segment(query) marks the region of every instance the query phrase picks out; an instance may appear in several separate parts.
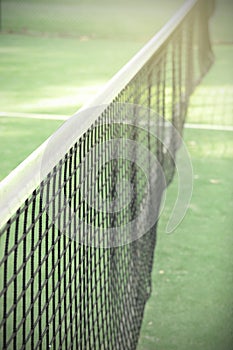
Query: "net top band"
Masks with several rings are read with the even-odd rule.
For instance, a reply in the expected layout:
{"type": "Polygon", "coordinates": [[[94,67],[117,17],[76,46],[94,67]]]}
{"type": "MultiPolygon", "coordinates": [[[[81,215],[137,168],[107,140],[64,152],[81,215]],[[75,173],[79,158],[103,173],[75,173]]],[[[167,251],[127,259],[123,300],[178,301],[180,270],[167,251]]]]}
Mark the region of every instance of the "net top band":
{"type": "Polygon", "coordinates": [[[82,108],[67,122],[52,135],[54,148],[55,152],[45,162],[43,156],[47,146],[51,139],[51,137],[48,139],[6,177],[0,184],[0,229],[25,201],[32,192],[36,189],[43,179],[41,175],[42,158],[43,160],[43,174],[46,176],[53,168],[65,154],[70,147],[81,137],[96,120],[109,103],[111,103],[114,99],[125,87],[142,68],[151,57],[165,44],[167,40],[181,23],[187,15],[200,0],[187,0],[184,4],[159,32],[104,86],[101,92],[82,108]],[[72,127],[72,121],[79,119],[79,129],[74,131],[72,127]],[[65,135],[69,135],[68,143],[61,143],[60,141],[65,135]],[[98,106],[94,113],[90,113],[90,108],[98,106]]]}

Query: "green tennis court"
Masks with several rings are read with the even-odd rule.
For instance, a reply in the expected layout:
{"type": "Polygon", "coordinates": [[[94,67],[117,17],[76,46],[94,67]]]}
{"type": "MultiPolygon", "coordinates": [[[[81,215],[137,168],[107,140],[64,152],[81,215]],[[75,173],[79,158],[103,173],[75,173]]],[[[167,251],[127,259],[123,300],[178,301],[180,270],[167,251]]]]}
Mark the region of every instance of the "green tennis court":
{"type": "MultiPolygon", "coordinates": [[[[232,28],[231,16],[233,4],[229,1],[217,1],[211,32],[216,60],[212,68],[191,98],[187,122],[198,125],[210,125],[209,129],[184,129],[184,138],[190,154],[194,172],[192,200],[185,218],[173,234],[164,234],[168,218],[177,195],[177,177],[168,188],[166,204],[158,225],[156,246],[152,273],[152,294],[147,302],[137,350],[231,349],[233,343],[232,318],[233,263],[231,253],[233,244],[232,233],[232,170],[233,146],[232,131],[211,130],[211,126],[233,127],[232,111],[233,99],[232,67],[233,49],[231,38],[232,28]]],[[[65,4],[60,0],[54,8],[52,3],[45,1],[18,2],[9,0],[1,3],[7,15],[3,18],[0,37],[0,74],[1,112],[9,113],[12,117],[0,116],[0,181],[56,130],[63,124],[63,120],[30,119],[30,114],[72,115],[96,93],[143,45],[166,21],[184,1],[166,1],[162,4],[156,1],[126,3],[121,1],[116,4],[103,1],[98,7],[93,1],[76,3],[70,0],[65,4]],[[49,20],[40,14],[46,10],[49,20]],[[16,116],[24,112],[27,118],[16,116]]],[[[116,293],[108,294],[110,269],[102,273],[102,267],[110,262],[115,265],[120,281],[124,284],[124,272],[129,280],[131,261],[126,258],[127,247],[123,254],[124,261],[120,262],[121,253],[116,252],[113,261],[109,252],[95,254],[90,250],[83,249],[79,256],[75,251],[76,247],[64,240],[59,241],[61,251],[67,249],[65,255],[59,256],[59,251],[52,251],[49,259],[37,275],[34,282],[35,296],[42,279],[45,279],[43,295],[47,298],[55,284],[55,276],[60,276],[63,284],[59,286],[55,294],[54,303],[43,309],[42,294],[37,298],[35,316],[41,314],[39,329],[46,327],[57,302],[66,292],[65,303],[59,311],[49,336],[39,343],[40,333],[34,333],[34,342],[44,347],[50,343],[51,334],[56,337],[55,332],[62,317],[66,319],[61,333],[64,338],[58,340],[68,349],[73,336],[78,328],[76,336],[84,339],[79,349],[84,349],[86,341],[95,350],[95,339],[105,336],[114,343],[116,335],[125,333],[118,324],[106,319],[113,328],[106,329],[103,309],[109,317],[112,304],[118,305],[123,326],[127,329],[124,312],[117,303],[124,299],[123,288],[119,294],[119,301],[116,293]],[[66,307],[75,295],[72,275],[81,256],[85,256],[88,268],[82,266],[75,278],[82,280],[88,285],[86,293],[93,296],[89,299],[78,294],[74,306],[83,317],[85,323],[93,328],[83,330],[79,323],[72,323],[73,311],[68,314],[66,307]],[[48,274],[56,260],[61,261],[61,266],[55,265],[55,275],[47,283],[48,274]],[[90,314],[92,324],[88,322],[88,306],[96,299],[96,310],[90,314]],[[70,331],[65,343],[65,329],[70,331]],[[98,261],[100,270],[94,268],[98,261]],[[70,273],[65,274],[66,265],[70,273]],[[97,273],[91,278],[92,270],[97,273]],[[91,295],[93,286],[97,288],[91,295]]],[[[48,254],[55,236],[43,240],[32,266],[19,274],[23,281],[17,284],[18,290],[25,289],[44,254],[48,254]]],[[[29,255],[31,247],[37,249],[29,235],[19,249],[18,263],[24,265],[24,248],[29,255]]],[[[33,297],[33,288],[28,298],[21,299],[22,309],[17,316],[23,319],[33,297]]],[[[32,324],[30,320],[23,324],[23,333],[18,340],[20,344],[26,341],[27,328],[32,324]]],[[[15,262],[13,255],[9,258],[8,273],[13,275],[15,262]]],[[[17,238],[11,236],[9,250],[17,244],[17,238]]],[[[0,308],[1,316],[6,315],[1,301],[0,308]]],[[[40,204],[38,200],[35,209],[38,216],[40,204]]],[[[101,349],[109,348],[103,341],[101,349]]],[[[11,330],[16,322],[11,318],[11,330]]],[[[117,315],[117,310],[112,310],[112,315],[117,315]]],[[[3,250],[0,261],[4,261],[3,250]]],[[[11,305],[10,292],[7,297],[11,305]]],[[[34,346],[30,339],[28,346],[34,346]]],[[[130,328],[129,337],[134,332],[130,328]]],[[[168,91],[169,101],[172,92],[168,91]]],[[[6,282],[1,270],[2,280],[6,282]]]]}

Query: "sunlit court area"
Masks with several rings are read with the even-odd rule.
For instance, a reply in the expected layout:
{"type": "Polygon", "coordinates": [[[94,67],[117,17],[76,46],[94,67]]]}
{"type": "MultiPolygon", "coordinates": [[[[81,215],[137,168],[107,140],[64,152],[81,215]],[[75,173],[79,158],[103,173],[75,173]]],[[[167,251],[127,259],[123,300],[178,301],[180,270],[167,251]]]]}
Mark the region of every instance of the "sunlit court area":
{"type": "Polygon", "coordinates": [[[233,346],[233,218],[233,182],[233,27],[232,22],[233,2],[229,0],[118,0],[2,0],[0,20],[0,284],[0,349],[155,350],[231,350],[233,346]]]}

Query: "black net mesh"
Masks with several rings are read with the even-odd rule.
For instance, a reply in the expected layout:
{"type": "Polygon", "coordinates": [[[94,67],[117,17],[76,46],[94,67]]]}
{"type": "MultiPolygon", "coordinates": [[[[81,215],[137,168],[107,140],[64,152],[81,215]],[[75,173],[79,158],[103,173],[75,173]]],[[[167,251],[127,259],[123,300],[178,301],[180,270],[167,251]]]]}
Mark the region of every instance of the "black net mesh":
{"type": "MultiPolygon", "coordinates": [[[[68,151],[65,156],[51,171],[0,231],[1,250],[0,255],[0,277],[2,282],[0,293],[0,340],[2,349],[136,349],[145,305],[151,291],[151,273],[156,237],[156,221],[144,235],[135,239],[128,239],[128,244],[114,244],[114,240],[125,243],[125,236],[132,233],[121,229],[122,224],[129,222],[138,216],[145,197],[145,178],[140,167],[123,157],[125,151],[122,144],[111,146],[111,152],[120,151],[122,158],[108,161],[110,148],[102,146],[103,142],[120,138],[133,140],[149,149],[157,158],[164,172],[167,186],[172,179],[174,171],[174,160],[170,153],[175,153],[178,145],[172,132],[167,134],[170,146],[170,152],[165,152],[163,144],[136,125],[146,125],[158,135],[164,133],[166,120],[171,121],[181,134],[190,95],[210,66],[213,58],[208,33],[207,1],[198,1],[193,9],[153,56],[98,117],[96,121],[68,151]],[[147,108],[142,114],[135,107],[134,125],[127,124],[127,115],[124,103],[136,104],[147,108]],[[123,188],[117,189],[118,179],[125,177],[131,183],[133,196],[129,198],[129,193],[123,188]],[[162,122],[156,123],[148,108],[153,110],[162,117],[162,122]],[[108,228],[118,228],[117,237],[113,236],[108,228]],[[121,205],[121,210],[113,210],[118,200],[121,205]],[[88,162],[83,161],[94,147],[88,162]],[[92,174],[99,161],[102,165],[92,174]],[[84,193],[89,193],[89,199],[85,197],[84,193]],[[118,123],[114,123],[117,115],[118,123]]],[[[157,190],[156,196],[157,212],[150,213],[157,217],[164,186],[161,176],[151,174],[157,190]]],[[[150,172],[150,155],[144,161],[150,172]]],[[[135,230],[143,229],[145,222],[139,222],[135,230]]],[[[134,160],[140,156],[134,148],[134,160]]]]}

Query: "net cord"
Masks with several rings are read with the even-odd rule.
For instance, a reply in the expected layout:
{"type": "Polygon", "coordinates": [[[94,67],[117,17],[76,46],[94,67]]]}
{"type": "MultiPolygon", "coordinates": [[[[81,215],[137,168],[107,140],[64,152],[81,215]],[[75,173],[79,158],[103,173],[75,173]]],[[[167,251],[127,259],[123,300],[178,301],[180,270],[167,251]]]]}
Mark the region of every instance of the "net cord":
{"type": "Polygon", "coordinates": [[[17,167],[3,180],[0,183],[0,228],[4,226],[5,224],[38,186],[43,179],[41,176],[41,167],[43,161],[43,177],[46,176],[73,145],[87,130],[96,120],[106,107],[106,105],[112,102],[114,97],[118,95],[137,73],[155,53],[159,50],[174,31],[179,26],[186,16],[194,7],[198,0],[187,0],[179,10],[175,14],[149,42],[105,85],[100,93],[82,108],[72,117],[65,123],[49,138],[17,167]],[[55,152],[51,156],[46,158],[46,163],[43,156],[52,137],[55,152]],[[73,127],[78,118],[79,129],[75,131],[73,127]],[[88,109],[99,105],[98,109],[94,109],[92,114],[88,109]],[[61,139],[66,139],[67,143],[61,143],[61,139]]]}

